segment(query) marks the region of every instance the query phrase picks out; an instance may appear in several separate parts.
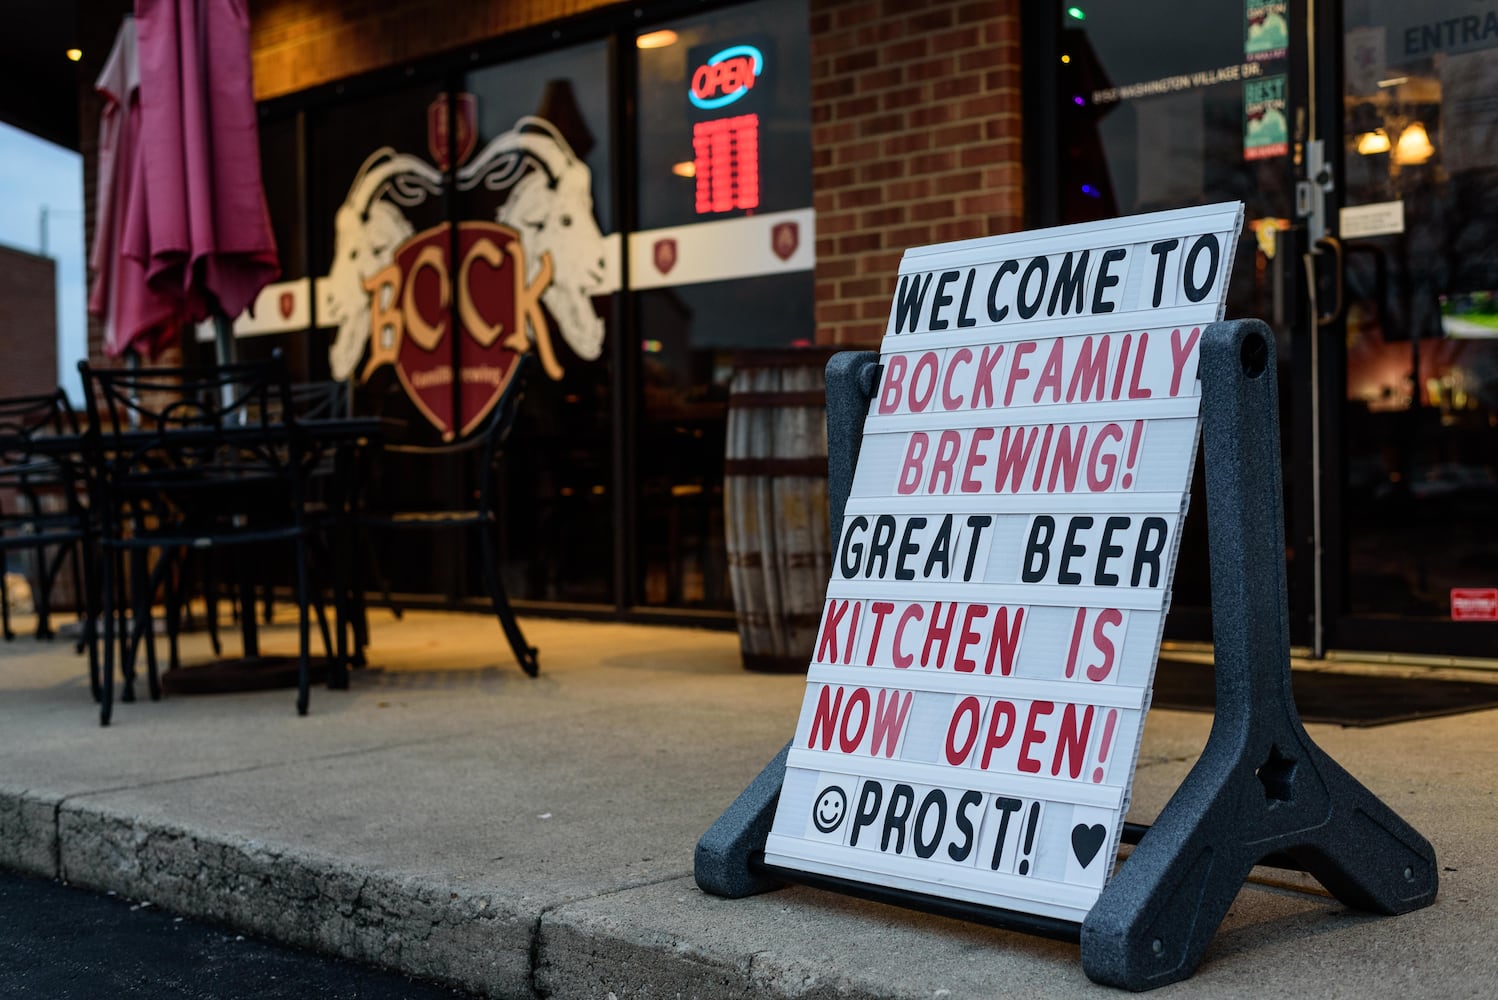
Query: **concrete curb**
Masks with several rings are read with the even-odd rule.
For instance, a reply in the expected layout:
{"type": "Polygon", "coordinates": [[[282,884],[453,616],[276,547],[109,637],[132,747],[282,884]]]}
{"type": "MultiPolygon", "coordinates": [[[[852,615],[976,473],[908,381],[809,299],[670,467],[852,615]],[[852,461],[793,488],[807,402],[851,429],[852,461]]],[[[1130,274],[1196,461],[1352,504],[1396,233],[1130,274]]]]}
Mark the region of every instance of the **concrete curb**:
{"type": "Polygon", "coordinates": [[[61,803],[61,797],[40,795],[18,787],[0,784],[0,865],[27,874],[49,877],[57,877],[58,840],[56,815],[61,803]]]}
{"type": "Polygon", "coordinates": [[[70,803],[57,812],[58,869],[48,873],[76,885],[151,902],[173,912],[218,922],[282,943],[359,960],[489,996],[532,997],[532,948],[538,914],[515,912],[490,898],[412,878],[402,879],[351,867],[333,858],[251,840],[229,841],[204,838],[182,827],[143,823],[80,803],[70,803]]]}

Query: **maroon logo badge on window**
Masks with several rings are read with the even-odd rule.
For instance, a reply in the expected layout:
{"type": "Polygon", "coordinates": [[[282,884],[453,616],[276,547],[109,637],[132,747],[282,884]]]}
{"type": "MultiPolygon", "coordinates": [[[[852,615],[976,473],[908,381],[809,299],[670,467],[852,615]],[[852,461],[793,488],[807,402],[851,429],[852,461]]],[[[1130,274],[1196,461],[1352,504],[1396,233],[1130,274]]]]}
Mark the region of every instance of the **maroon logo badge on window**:
{"type": "MultiPolygon", "coordinates": [[[[448,94],[442,93],[429,105],[427,115],[428,149],[438,170],[445,171],[449,168],[448,105],[448,94]]],[[[455,128],[457,164],[462,164],[473,153],[477,140],[476,117],[476,98],[474,94],[465,92],[457,95],[456,113],[451,117],[455,128]]]]}
{"type": "Polygon", "coordinates": [[[653,260],[656,267],[662,275],[668,274],[673,267],[677,260],[677,245],[675,239],[663,238],[655,242],[653,250],[653,260]]]}
{"type": "Polygon", "coordinates": [[[289,320],[292,315],[295,301],[293,293],[289,291],[284,291],[279,295],[278,305],[282,318],[289,320]]]}
{"type": "Polygon", "coordinates": [[[799,245],[799,224],[793,221],[778,223],[773,227],[771,235],[773,251],[780,260],[787,261],[794,254],[799,245]]]}
{"type": "Polygon", "coordinates": [[[363,378],[381,365],[392,364],[409,398],[447,440],[474,431],[497,402],[513,374],[518,354],[530,351],[533,337],[544,358],[552,353],[541,297],[553,283],[551,257],[545,256],[532,279],[518,232],[496,223],[467,221],[458,226],[456,279],[458,355],[462,374],[461,412],[454,414],[453,349],[449,332],[454,271],[449,258],[451,231],[447,222],[409,237],[395,251],[392,263],[364,282],[370,297],[371,347],[363,378]]]}

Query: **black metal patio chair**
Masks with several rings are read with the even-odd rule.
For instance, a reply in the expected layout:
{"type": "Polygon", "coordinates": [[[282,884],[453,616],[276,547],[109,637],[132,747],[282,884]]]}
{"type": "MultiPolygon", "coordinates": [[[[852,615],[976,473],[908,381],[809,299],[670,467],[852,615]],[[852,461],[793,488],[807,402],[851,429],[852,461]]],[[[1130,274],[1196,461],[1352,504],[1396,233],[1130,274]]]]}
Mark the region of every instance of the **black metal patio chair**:
{"type": "MultiPolygon", "coordinates": [[[[93,618],[90,611],[93,594],[89,518],[75,453],[79,430],[75,413],[65,393],[60,389],[50,393],[0,399],[0,563],[15,551],[31,555],[37,638],[48,639],[55,635],[51,622],[53,591],[63,569],[71,559],[74,603],[83,621],[83,635],[79,645],[90,653],[90,679],[97,698],[98,689],[97,648],[92,640],[93,618]]],[[[14,639],[8,589],[0,583],[0,620],[6,640],[14,639]]]]}
{"type": "MultiPolygon", "coordinates": [[[[519,355],[515,372],[484,421],[470,434],[450,443],[431,445],[388,442],[366,455],[366,467],[359,477],[362,493],[353,508],[353,521],[361,537],[375,544],[357,546],[369,561],[380,551],[377,540],[407,532],[446,532],[455,536],[477,528],[479,543],[476,552],[484,592],[521,669],[531,678],[539,675],[538,650],[528,643],[515,617],[500,577],[496,505],[497,465],[523,395],[530,355],[519,355]],[[400,488],[411,483],[462,483],[462,487],[448,492],[464,496],[452,506],[418,505],[400,488]]],[[[350,594],[357,607],[350,617],[354,632],[354,661],[360,663],[366,638],[361,587],[350,594]]],[[[378,566],[373,570],[389,602],[389,589],[378,566]]]]}
{"type": "MultiPolygon", "coordinates": [[[[136,651],[144,648],[151,698],[161,697],[152,618],[158,592],[166,609],[169,636],[175,644],[183,556],[235,552],[233,564],[217,563],[253,581],[257,560],[291,558],[299,617],[297,712],[306,715],[310,691],[307,544],[304,492],[308,471],[284,365],[277,359],[203,368],[96,369],[80,363],[88,396],[87,470],[99,527],[102,573],[100,619],[103,625],[101,723],[108,725],[112,713],[116,629],[123,629],[123,610],[128,603],[132,616],[120,650],[124,700],[132,700],[136,651]]],[[[246,631],[246,656],[255,654],[246,631]]]]}

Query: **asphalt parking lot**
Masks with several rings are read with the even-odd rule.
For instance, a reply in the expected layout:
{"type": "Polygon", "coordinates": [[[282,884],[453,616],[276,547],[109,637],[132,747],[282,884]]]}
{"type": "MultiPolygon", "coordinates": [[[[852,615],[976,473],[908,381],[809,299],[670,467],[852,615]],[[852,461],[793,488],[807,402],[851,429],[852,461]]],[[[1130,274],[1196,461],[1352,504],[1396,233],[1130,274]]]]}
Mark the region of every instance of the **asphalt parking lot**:
{"type": "Polygon", "coordinates": [[[331,1000],[461,1000],[472,996],[386,971],[279,946],[207,924],[175,916],[148,904],[80,890],[57,882],[0,872],[0,991],[10,1000],[94,1000],[106,997],[122,1000],[302,1000],[311,996],[331,1000]]]}

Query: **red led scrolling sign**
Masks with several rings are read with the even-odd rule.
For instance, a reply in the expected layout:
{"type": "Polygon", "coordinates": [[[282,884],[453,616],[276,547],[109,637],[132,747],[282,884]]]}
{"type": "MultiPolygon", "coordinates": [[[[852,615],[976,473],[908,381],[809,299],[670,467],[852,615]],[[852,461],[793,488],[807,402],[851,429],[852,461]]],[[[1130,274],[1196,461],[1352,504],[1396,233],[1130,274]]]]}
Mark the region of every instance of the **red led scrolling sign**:
{"type": "MultiPolygon", "coordinates": [[[[693,125],[694,174],[696,181],[695,212],[702,215],[757,209],[760,201],[759,115],[750,113],[698,122],[693,125]]],[[[711,55],[693,71],[687,99],[698,110],[711,111],[734,104],[752,91],[764,68],[764,56],[758,47],[744,44],[727,47],[711,55]]]]}

